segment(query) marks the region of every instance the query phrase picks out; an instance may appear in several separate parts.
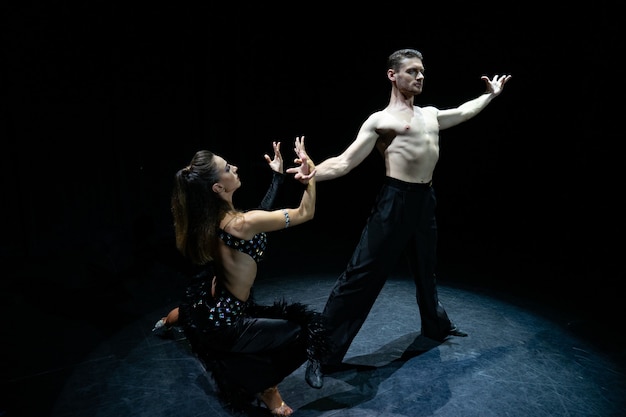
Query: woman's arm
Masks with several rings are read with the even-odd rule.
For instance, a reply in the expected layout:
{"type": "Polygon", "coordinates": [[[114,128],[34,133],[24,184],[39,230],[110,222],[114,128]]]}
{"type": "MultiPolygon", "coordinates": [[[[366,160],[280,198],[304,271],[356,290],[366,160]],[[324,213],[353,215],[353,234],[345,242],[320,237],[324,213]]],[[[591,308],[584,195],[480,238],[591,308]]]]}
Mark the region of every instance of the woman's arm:
{"type": "Polygon", "coordinates": [[[268,189],[258,208],[262,210],[271,210],[273,206],[280,187],[284,182],[285,175],[283,172],[283,160],[280,151],[280,142],[273,142],[274,157],[270,158],[268,154],[265,154],[264,157],[273,171],[272,180],[268,189]]]}
{"type": "Polygon", "coordinates": [[[280,209],[271,211],[259,210],[253,210],[246,212],[241,226],[243,234],[250,237],[259,232],[268,232],[280,230],[288,227],[298,225],[310,220],[314,218],[316,200],[315,165],[310,159],[306,153],[304,146],[303,138],[296,138],[296,149],[299,149],[297,157],[301,162],[299,169],[303,176],[309,179],[300,181],[307,184],[298,207],[280,209]]]}

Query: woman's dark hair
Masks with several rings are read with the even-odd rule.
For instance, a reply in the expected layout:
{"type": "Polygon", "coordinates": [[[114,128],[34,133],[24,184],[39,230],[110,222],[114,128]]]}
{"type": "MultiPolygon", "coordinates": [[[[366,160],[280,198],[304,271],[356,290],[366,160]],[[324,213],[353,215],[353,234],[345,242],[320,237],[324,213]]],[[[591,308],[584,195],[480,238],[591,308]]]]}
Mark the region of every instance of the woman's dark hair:
{"type": "Polygon", "coordinates": [[[177,249],[194,264],[203,265],[209,262],[215,258],[217,245],[217,228],[219,222],[230,208],[230,204],[220,197],[213,191],[212,186],[220,180],[219,170],[215,163],[214,154],[206,150],[201,150],[196,153],[187,167],[181,169],[175,174],[173,190],[171,198],[171,209],[173,217],[177,249]]]}

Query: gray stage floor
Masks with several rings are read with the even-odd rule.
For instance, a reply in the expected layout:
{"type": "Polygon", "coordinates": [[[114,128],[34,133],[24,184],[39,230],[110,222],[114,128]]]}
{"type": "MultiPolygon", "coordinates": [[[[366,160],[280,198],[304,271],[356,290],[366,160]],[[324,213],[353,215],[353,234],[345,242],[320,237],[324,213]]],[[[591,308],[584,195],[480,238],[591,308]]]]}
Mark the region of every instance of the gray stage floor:
{"type": "MultiPolygon", "coordinates": [[[[626,414],[626,383],[623,351],[619,348],[608,348],[585,336],[576,320],[556,311],[549,311],[535,302],[478,288],[455,286],[440,282],[440,297],[452,319],[470,335],[465,338],[452,338],[439,345],[419,335],[420,322],[414,298],[414,284],[405,276],[398,274],[389,279],[345,359],[353,368],[327,377],[325,385],[320,391],[310,388],[304,380],[304,365],[279,385],[285,401],[296,410],[293,416],[415,416],[486,417],[573,416],[622,417],[626,414]]],[[[213,383],[198,360],[191,355],[183,335],[176,331],[173,338],[163,338],[151,333],[152,324],[176,303],[176,292],[158,279],[126,288],[127,296],[122,300],[112,298],[109,306],[101,304],[111,314],[98,325],[95,317],[69,319],[63,314],[40,321],[42,342],[39,347],[23,347],[13,353],[18,364],[22,357],[30,357],[28,364],[13,372],[2,391],[9,395],[2,416],[106,417],[137,416],[168,416],[218,417],[231,415],[218,401],[213,383]],[[116,319],[122,326],[111,325],[116,319]]],[[[277,297],[306,302],[320,311],[337,275],[328,273],[299,276],[267,276],[257,280],[256,297],[260,302],[271,302],[277,297]]],[[[33,329],[16,330],[11,339],[33,329]]]]}

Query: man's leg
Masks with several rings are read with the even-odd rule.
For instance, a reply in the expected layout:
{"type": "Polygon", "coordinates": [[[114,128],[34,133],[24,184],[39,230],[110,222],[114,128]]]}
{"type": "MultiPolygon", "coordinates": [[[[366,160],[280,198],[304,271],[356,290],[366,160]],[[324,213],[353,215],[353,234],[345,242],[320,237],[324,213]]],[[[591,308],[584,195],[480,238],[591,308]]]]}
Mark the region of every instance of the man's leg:
{"type": "Polygon", "coordinates": [[[407,256],[416,287],[416,298],[420,313],[422,324],[421,329],[422,335],[441,342],[450,335],[463,336],[468,336],[453,325],[438,297],[436,277],[436,267],[437,257],[436,253],[438,233],[435,215],[436,200],[432,187],[422,194],[420,217],[415,234],[407,246],[407,256]]]}
{"type": "Polygon", "coordinates": [[[315,364],[310,364],[306,371],[311,375],[315,374],[321,384],[321,372],[328,373],[339,367],[350,346],[366,319],[390,272],[397,263],[405,243],[409,236],[408,228],[398,224],[404,200],[397,197],[399,191],[387,188],[382,191],[363,231],[359,242],[345,270],[337,280],[330,294],[322,313],[327,328],[330,344],[330,351],[321,361],[321,371],[314,370],[315,364]]]}
{"type": "Polygon", "coordinates": [[[367,226],[359,243],[346,269],[337,280],[330,294],[322,313],[329,337],[329,353],[322,359],[322,366],[328,368],[336,367],[340,365],[351,343],[360,330],[385,282],[388,274],[381,272],[381,266],[377,264],[376,260],[369,258],[367,243],[369,235],[367,226]]]}

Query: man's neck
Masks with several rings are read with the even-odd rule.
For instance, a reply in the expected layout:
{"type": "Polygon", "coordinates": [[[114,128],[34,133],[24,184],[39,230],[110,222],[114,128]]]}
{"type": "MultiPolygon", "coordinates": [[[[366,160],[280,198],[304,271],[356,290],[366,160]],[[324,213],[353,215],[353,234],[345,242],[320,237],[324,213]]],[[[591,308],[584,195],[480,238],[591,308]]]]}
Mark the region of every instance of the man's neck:
{"type": "Polygon", "coordinates": [[[392,89],[389,103],[387,107],[388,108],[395,111],[400,111],[408,109],[413,110],[414,102],[414,95],[406,96],[408,95],[402,94],[398,89],[392,89]]]}

